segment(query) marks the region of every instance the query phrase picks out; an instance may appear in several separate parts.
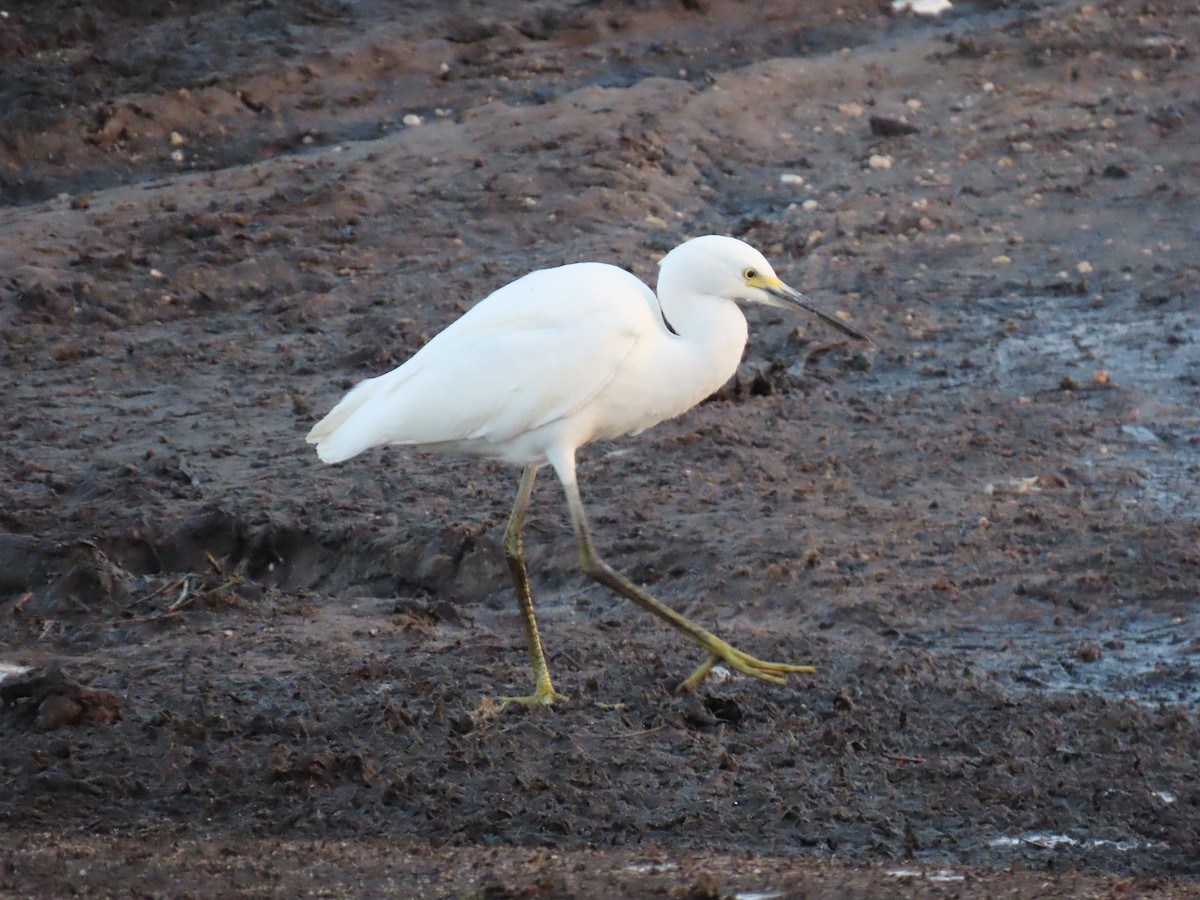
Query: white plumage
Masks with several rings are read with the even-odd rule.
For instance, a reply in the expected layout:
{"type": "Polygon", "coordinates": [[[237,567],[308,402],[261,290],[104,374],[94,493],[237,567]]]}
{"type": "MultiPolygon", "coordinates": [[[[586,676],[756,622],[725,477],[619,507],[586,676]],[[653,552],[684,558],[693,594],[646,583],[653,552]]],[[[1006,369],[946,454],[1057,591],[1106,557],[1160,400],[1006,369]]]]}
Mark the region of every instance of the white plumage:
{"type": "Polygon", "coordinates": [[[339,462],[380,444],[432,445],[526,464],[534,458],[512,443],[527,434],[576,415],[605,390],[643,337],[654,328],[655,296],[628,272],[601,263],[583,263],[531,273],[494,292],[440,333],[403,365],[384,375],[361,382],[308,434],[323,462],[339,462]]]}

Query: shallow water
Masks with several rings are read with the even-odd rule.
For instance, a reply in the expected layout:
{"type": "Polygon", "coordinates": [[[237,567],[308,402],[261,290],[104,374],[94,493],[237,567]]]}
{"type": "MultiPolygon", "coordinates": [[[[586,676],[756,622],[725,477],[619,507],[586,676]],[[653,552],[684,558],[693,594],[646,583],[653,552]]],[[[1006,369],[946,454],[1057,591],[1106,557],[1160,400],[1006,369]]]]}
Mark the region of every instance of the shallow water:
{"type": "Polygon", "coordinates": [[[1073,629],[1064,634],[1061,629],[999,624],[972,630],[972,635],[953,644],[956,650],[969,650],[969,663],[1005,680],[1015,694],[1055,692],[1089,692],[1115,699],[1129,699],[1146,706],[1157,707],[1164,704],[1178,704],[1191,709],[1200,709],[1200,624],[1190,618],[1141,615],[1134,620],[1095,629],[1073,629]]]}

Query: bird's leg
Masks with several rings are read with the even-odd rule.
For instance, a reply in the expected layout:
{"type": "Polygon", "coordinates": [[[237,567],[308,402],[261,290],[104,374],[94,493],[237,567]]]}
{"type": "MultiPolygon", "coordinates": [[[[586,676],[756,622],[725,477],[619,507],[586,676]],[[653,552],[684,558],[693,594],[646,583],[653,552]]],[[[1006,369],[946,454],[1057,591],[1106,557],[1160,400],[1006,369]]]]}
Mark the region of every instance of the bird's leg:
{"type": "Polygon", "coordinates": [[[813,666],[765,661],[740,651],[680,613],[662,603],[637,586],[602,560],[595,551],[577,483],[560,472],[566,493],[583,570],[592,578],[617,593],[626,597],[680,631],[708,652],[709,656],[679,687],[686,691],[694,689],[717,662],[722,662],[745,674],[773,683],[785,683],[787,674],[814,672],[813,666]]]}
{"type": "Polygon", "coordinates": [[[529,651],[530,659],[535,679],[535,694],[528,696],[502,698],[503,703],[548,704],[566,698],[556,692],[552,686],[536,621],[524,558],[522,534],[525,515],[530,501],[538,465],[529,465],[524,469],[513,508],[508,521],[503,540],[504,551],[512,577],[529,651]]]}

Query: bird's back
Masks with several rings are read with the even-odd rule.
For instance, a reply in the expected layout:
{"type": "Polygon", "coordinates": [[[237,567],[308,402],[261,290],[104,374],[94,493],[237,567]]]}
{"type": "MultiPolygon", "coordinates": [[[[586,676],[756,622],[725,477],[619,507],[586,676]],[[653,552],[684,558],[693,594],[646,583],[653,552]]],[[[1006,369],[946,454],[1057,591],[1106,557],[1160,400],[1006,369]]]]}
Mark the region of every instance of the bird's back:
{"type": "Polygon", "coordinates": [[[356,385],[306,436],[324,462],[337,462],[384,444],[424,445],[522,461],[533,452],[520,439],[579,413],[602,390],[642,336],[665,329],[654,293],[636,278],[618,267],[599,263],[579,263],[531,273],[494,292],[445,329],[399,368],[356,385]]]}

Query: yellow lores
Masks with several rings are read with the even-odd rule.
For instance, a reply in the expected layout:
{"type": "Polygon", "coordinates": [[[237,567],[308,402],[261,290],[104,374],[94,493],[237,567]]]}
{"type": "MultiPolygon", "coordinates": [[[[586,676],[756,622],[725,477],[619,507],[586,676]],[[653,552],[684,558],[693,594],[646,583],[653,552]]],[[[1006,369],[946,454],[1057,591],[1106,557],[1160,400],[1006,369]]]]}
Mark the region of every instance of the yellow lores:
{"type": "Polygon", "coordinates": [[[805,296],[783,284],[759,251],[734,238],[708,235],[685,242],[662,259],[657,295],[628,272],[608,264],[581,263],[533,272],[490,294],[394,371],[360,382],[306,435],[324,462],[337,463],[380,445],[406,445],[502,460],[525,467],[503,540],[529,648],[535,683],[532,696],[505,698],[511,702],[547,704],[561,698],[552,685],[536,623],[522,546],[522,525],[539,467],[552,465],[565,491],[584,573],[658,616],[702,647],[708,657],[680,686],[691,690],[717,662],[763,680],[782,684],[788,674],[814,671],[810,666],[764,661],[742,652],[655,599],[604,562],[595,551],[576,479],[576,449],[591,441],[635,434],[691,408],[724,384],[734,374],[747,341],[747,323],[736,302],[740,301],[808,311],[851,337],[866,340],[864,335],[839,319],[815,309],[805,296]]]}

